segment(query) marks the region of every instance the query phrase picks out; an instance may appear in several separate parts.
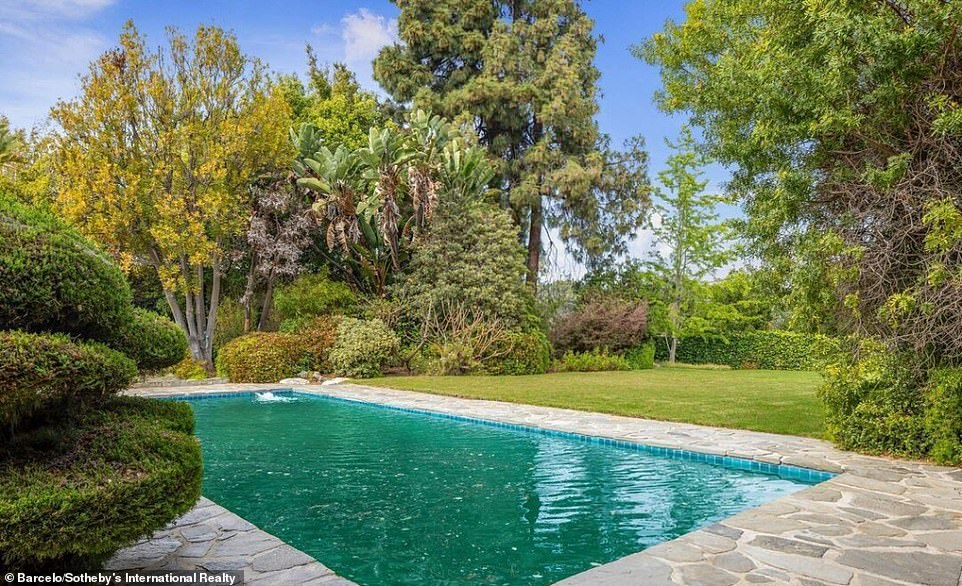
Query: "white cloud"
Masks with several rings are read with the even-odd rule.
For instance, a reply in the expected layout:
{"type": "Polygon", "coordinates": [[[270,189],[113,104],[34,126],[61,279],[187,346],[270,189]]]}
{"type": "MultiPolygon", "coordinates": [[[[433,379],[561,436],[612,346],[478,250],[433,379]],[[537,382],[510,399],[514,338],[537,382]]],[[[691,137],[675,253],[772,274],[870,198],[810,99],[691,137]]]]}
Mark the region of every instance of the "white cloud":
{"type": "Polygon", "coordinates": [[[344,43],[345,59],[350,64],[367,61],[368,63],[374,59],[380,49],[397,41],[398,37],[397,20],[378,15],[365,8],[361,8],[358,12],[344,16],[341,21],[342,27],[342,38],[344,43]]]}
{"type": "Polygon", "coordinates": [[[365,8],[360,8],[358,11],[346,14],[341,18],[339,24],[321,23],[312,27],[311,32],[316,37],[314,47],[321,62],[343,62],[355,73],[360,84],[365,88],[371,90],[379,90],[373,78],[372,62],[382,47],[399,42],[397,20],[389,18],[365,8]]]}
{"type": "Polygon", "coordinates": [[[40,123],[45,119],[50,107],[59,99],[73,97],[79,88],[78,75],[86,70],[88,64],[108,47],[108,40],[92,28],[84,26],[84,21],[111,4],[114,0],[0,0],[0,54],[14,57],[0,61],[0,112],[8,116],[14,126],[28,128],[40,123]]]}

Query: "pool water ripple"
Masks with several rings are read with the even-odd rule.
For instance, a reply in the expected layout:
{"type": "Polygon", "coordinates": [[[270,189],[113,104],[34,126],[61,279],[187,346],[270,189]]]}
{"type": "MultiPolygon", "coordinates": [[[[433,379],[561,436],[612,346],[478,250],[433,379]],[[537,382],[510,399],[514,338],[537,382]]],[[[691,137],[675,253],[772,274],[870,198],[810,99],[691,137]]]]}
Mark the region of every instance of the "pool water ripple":
{"type": "Polygon", "coordinates": [[[299,395],[290,401],[259,401],[249,395],[192,402],[205,458],[205,495],[362,585],[455,584],[544,585],[673,538],[733,514],[804,488],[804,484],[772,476],[652,455],[638,451],[299,395]]]}

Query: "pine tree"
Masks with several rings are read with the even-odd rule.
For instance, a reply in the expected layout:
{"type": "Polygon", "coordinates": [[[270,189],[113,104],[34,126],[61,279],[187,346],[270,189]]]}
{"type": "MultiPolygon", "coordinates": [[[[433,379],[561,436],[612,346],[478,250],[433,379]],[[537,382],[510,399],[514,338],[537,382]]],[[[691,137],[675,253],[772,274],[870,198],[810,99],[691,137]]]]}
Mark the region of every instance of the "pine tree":
{"type": "Polygon", "coordinates": [[[401,9],[398,30],[403,43],[385,48],[374,62],[375,78],[395,99],[474,126],[495,163],[503,205],[511,210],[514,218],[526,233],[528,281],[535,285],[541,263],[543,230],[554,227],[578,259],[588,262],[606,255],[623,253],[625,240],[632,234],[642,218],[647,196],[646,158],[631,157],[627,173],[615,169],[629,162],[609,150],[596,125],[598,71],[593,62],[597,44],[592,22],[576,0],[394,0],[401,9]]]}

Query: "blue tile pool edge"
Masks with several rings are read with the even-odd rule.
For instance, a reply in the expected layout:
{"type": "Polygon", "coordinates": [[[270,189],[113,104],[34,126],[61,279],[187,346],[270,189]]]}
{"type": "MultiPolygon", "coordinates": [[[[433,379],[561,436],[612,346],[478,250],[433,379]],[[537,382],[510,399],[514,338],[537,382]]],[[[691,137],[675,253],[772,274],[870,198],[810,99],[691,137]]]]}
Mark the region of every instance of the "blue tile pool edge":
{"type": "Polygon", "coordinates": [[[677,448],[668,448],[630,441],[565,431],[553,430],[531,425],[524,425],[421,409],[402,407],[375,402],[329,395],[324,393],[283,388],[252,391],[244,391],[195,394],[164,395],[146,396],[157,399],[188,402],[210,399],[249,397],[268,392],[283,396],[300,396],[360,405],[469,423],[510,430],[575,440],[581,442],[632,450],[676,460],[700,462],[732,469],[764,474],[808,484],[817,484],[835,477],[836,473],[785,464],[775,464],[742,457],[724,456],[677,448]]]}

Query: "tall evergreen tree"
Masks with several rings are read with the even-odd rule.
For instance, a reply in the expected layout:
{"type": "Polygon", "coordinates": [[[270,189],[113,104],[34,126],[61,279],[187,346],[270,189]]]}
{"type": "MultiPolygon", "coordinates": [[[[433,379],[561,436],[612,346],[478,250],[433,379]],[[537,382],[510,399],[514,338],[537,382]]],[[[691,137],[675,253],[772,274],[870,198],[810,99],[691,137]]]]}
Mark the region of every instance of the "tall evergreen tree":
{"type": "Polygon", "coordinates": [[[374,64],[375,78],[396,100],[475,126],[481,141],[496,162],[498,187],[503,191],[502,201],[526,233],[528,280],[534,285],[540,268],[543,231],[554,227],[576,257],[587,262],[624,251],[625,241],[639,225],[646,204],[647,182],[645,152],[632,149],[629,158],[610,151],[596,124],[598,71],[593,63],[597,44],[592,21],[575,0],[394,0],[401,10],[398,29],[402,43],[383,49],[374,64]]]}

